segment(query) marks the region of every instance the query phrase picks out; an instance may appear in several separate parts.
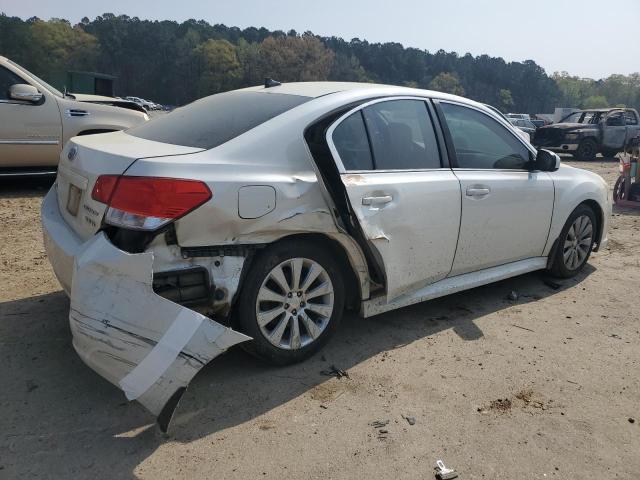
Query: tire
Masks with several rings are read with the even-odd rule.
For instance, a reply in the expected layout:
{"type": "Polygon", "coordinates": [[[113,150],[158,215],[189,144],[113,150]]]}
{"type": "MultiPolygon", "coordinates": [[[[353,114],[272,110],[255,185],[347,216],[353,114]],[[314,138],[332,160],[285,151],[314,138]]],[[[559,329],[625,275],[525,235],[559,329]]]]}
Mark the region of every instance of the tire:
{"type": "Polygon", "coordinates": [[[614,186],[613,193],[613,197],[614,203],[618,203],[619,200],[626,200],[626,184],[627,180],[626,177],[621,175],[617,180],[614,186]]]}
{"type": "Polygon", "coordinates": [[[553,258],[551,266],[549,270],[552,275],[561,278],[570,278],[578,274],[585,266],[590,256],[595,239],[595,235],[597,231],[597,220],[594,211],[587,205],[581,204],[572,212],[564,226],[559,237],[557,246],[553,254],[553,258]],[[585,225],[585,219],[589,220],[585,225]]]}
{"type": "Polygon", "coordinates": [[[588,138],[581,141],[576,152],[576,158],[580,160],[586,161],[590,161],[595,159],[598,149],[596,141],[590,138],[588,138]]]}
{"type": "Polygon", "coordinates": [[[345,290],[341,267],[328,249],[318,242],[284,241],[275,244],[260,253],[253,263],[242,288],[238,311],[238,323],[241,330],[254,339],[241,345],[244,349],[265,362],[277,365],[286,365],[301,362],[317,352],[335,333],[342,318],[345,301],[345,290]],[[299,278],[296,286],[293,278],[299,278]],[[293,275],[297,270],[300,275],[293,275]]]}

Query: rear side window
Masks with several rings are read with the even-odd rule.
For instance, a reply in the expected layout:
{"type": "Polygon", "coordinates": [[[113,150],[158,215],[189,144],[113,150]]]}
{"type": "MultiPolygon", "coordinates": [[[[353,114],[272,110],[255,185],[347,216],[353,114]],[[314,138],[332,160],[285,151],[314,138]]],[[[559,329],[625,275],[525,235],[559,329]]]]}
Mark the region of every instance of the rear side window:
{"type": "Polygon", "coordinates": [[[177,145],[207,149],[216,147],[287,111],[308,101],[311,97],[283,94],[240,91],[232,91],[203,98],[158,118],[127,130],[127,134],[144,139],[177,145]]]}
{"type": "Polygon", "coordinates": [[[341,122],[335,129],[333,133],[332,139],[344,166],[347,171],[360,170],[373,170],[373,163],[368,141],[365,127],[361,111],[357,111],[341,122]]]}
{"type": "Polygon", "coordinates": [[[371,142],[376,170],[440,168],[440,157],[435,135],[425,102],[420,100],[392,100],[377,103],[365,108],[363,112],[371,142]]]}
{"type": "Polygon", "coordinates": [[[473,169],[526,169],[531,155],[528,149],[514,135],[492,118],[476,110],[462,106],[441,102],[441,106],[454,145],[458,167],[473,169]]]}
{"type": "Polygon", "coordinates": [[[626,125],[638,125],[638,121],[634,112],[630,111],[626,111],[625,113],[626,125]]]}

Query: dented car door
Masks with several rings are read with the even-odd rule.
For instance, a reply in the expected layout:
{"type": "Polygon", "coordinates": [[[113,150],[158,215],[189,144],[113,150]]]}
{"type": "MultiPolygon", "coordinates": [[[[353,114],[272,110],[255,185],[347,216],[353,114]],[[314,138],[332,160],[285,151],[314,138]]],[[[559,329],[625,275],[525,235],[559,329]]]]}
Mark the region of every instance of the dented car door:
{"type": "Polygon", "coordinates": [[[402,98],[371,102],[339,119],[328,131],[327,140],[335,159],[352,208],[368,241],[383,267],[388,301],[446,277],[452,267],[459,228],[461,195],[459,181],[449,168],[443,168],[432,120],[425,99],[402,98]]]}

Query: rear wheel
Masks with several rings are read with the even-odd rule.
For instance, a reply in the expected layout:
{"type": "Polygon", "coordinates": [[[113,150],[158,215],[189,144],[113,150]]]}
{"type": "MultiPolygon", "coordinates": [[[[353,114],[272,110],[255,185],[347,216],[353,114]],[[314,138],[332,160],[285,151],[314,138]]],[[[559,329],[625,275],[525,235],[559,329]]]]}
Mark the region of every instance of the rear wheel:
{"type": "Polygon", "coordinates": [[[335,332],[342,316],[345,299],[345,290],[340,267],[328,251],[318,244],[284,241],[265,250],[255,261],[246,279],[238,311],[241,328],[247,334],[253,337],[253,341],[243,344],[246,351],[270,363],[281,365],[296,363],[305,360],[323,346],[335,332]]]}
{"type": "Polygon", "coordinates": [[[588,138],[581,141],[576,152],[576,158],[580,160],[589,161],[595,159],[598,150],[596,141],[590,138],[588,138]]]}
{"type": "Polygon", "coordinates": [[[578,206],[569,217],[559,237],[559,243],[556,249],[550,270],[553,275],[563,278],[569,278],[578,274],[584,267],[590,255],[595,240],[596,228],[596,216],[592,209],[588,206],[583,204],[578,206]]]}

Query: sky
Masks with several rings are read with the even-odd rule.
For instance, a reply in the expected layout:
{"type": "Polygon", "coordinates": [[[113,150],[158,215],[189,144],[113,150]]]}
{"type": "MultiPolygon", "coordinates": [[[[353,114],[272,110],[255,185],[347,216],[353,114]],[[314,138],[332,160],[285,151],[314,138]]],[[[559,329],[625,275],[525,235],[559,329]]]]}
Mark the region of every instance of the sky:
{"type": "Polygon", "coordinates": [[[463,54],[500,56],[509,61],[534,60],[550,74],[557,71],[566,71],[573,75],[599,79],[615,73],[628,74],[640,70],[640,0],[375,0],[332,0],[312,1],[296,0],[179,0],[111,0],[107,2],[83,0],[0,0],[0,12],[25,19],[34,16],[44,19],[65,18],[76,24],[84,16],[91,18],[106,12],[148,19],[183,21],[192,18],[244,28],[250,26],[284,30],[294,29],[300,33],[309,30],[318,35],[365,39],[371,42],[399,42],[405,46],[435,51],[442,49],[463,54]]]}

